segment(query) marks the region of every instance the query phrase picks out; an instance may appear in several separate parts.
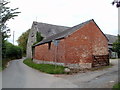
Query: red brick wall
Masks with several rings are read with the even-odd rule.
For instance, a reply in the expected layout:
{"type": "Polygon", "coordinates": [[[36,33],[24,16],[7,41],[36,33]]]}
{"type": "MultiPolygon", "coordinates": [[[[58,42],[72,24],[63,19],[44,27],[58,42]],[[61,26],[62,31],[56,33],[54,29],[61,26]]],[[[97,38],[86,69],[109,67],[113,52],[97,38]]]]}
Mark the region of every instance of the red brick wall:
{"type": "Polygon", "coordinates": [[[89,27],[89,24],[88,24],[84,26],[79,30],[78,30],[68,37],[67,37],[65,41],[66,43],[66,47],[67,45],[66,50],[66,60],[68,60],[72,63],[91,63],[92,57],[91,58],[92,54],[91,49],[92,48],[91,39],[91,31],[89,27]]]}
{"type": "Polygon", "coordinates": [[[35,57],[34,58],[39,60],[50,61],[56,61],[57,59],[57,63],[59,61],[60,62],[64,62],[65,58],[64,54],[65,55],[64,39],[63,39],[61,40],[60,41],[60,42],[58,46],[59,47],[54,46],[52,42],[51,44],[50,51],[48,48],[48,44],[40,45],[35,47],[35,55],[34,53],[35,57]]]}
{"type": "Polygon", "coordinates": [[[94,22],[90,22],[90,23],[84,26],[80,29],[68,36],[65,40],[65,47],[66,45],[65,49],[66,51],[65,56],[65,60],[66,62],[75,63],[92,63],[93,60],[92,55],[107,55],[108,53],[108,46],[107,42],[108,42],[106,38],[96,25],[94,22]]]}
{"type": "Polygon", "coordinates": [[[92,22],[88,24],[91,24],[89,25],[93,27],[91,27],[92,31],[92,37],[95,39],[92,39],[92,51],[93,55],[107,55],[108,53],[108,41],[102,32],[100,32],[99,28],[95,25],[96,24],[92,22]],[[95,33],[94,34],[94,32],[95,32],[95,33]]]}
{"type": "Polygon", "coordinates": [[[108,54],[107,48],[108,48],[107,44],[107,40],[103,34],[95,24],[92,20],[89,24],[87,24],[84,26],[79,30],[78,30],[70,35],[64,39],[60,40],[60,42],[58,46],[58,48],[57,49],[53,44],[52,42],[50,50],[48,50],[48,44],[40,45],[35,47],[35,59],[47,61],[55,61],[55,57],[57,61],[57,62],[72,63],[72,64],[79,63],[92,63],[93,57],[92,59],[92,55],[104,55],[108,54]],[[55,50],[56,49],[56,52],[55,50]]]}

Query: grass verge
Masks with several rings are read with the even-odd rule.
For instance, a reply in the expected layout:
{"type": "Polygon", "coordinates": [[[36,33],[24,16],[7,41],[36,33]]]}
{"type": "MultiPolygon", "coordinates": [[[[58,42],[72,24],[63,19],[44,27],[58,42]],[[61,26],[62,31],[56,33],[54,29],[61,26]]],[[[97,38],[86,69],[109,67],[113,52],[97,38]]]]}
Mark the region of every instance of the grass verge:
{"type": "Polygon", "coordinates": [[[2,67],[0,67],[0,73],[2,71],[2,67]]]}
{"type": "Polygon", "coordinates": [[[2,60],[2,70],[4,70],[7,66],[8,62],[12,60],[10,59],[6,59],[2,60]]]}
{"type": "MultiPolygon", "coordinates": [[[[9,62],[13,60],[17,60],[14,58],[11,59],[3,59],[2,62],[2,69],[3,71],[6,67],[7,68],[8,61],[9,62]]],[[[20,59],[20,58],[19,57],[19,59],[20,59]]]]}
{"type": "Polygon", "coordinates": [[[119,89],[120,90],[120,82],[118,83],[113,86],[113,90],[116,89],[114,90],[119,89]]]}
{"type": "Polygon", "coordinates": [[[32,59],[26,59],[22,62],[25,64],[29,66],[42,72],[44,72],[50,74],[65,74],[64,69],[67,67],[55,65],[49,64],[37,64],[32,61],[32,59]]]}
{"type": "Polygon", "coordinates": [[[68,73],[64,72],[64,69],[67,67],[61,66],[57,66],[50,64],[37,64],[32,61],[32,59],[26,59],[22,62],[25,64],[33,68],[46,73],[53,74],[72,74],[80,72],[93,71],[106,69],[109,68],[110,68],[114,65],[110,64],[109,66],[103,66],[89,69],[70,69],[70,73],[69,71],[68,73]]]}
{"type": "Polygon", "coordinates": [[[2,60],[0,60],[0,73],[2,70],[2,60]]]}

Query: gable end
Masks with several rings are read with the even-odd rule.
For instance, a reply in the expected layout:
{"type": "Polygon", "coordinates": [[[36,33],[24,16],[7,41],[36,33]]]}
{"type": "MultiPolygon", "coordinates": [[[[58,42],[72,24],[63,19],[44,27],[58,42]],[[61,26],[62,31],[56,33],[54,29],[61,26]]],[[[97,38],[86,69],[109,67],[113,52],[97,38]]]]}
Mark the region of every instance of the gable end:
{"type": "Polygon", "coordinates": [[[99,26],[98,26],[94,20],[95,19],[92,19],[93,23],[97,26],[100,31],[108,41],[110,40],[106,37],[106,36],[102,31],[99,26]]]}

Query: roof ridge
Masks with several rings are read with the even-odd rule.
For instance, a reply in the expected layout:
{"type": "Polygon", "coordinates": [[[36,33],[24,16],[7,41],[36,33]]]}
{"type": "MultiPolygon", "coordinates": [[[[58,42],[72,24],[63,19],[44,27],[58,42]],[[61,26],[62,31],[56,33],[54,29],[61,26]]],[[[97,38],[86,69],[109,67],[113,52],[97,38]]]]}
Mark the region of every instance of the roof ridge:
{"type": "Polygon", "coordinates": [[[33,21],[33,25],[34,23],[43,24],[50,25],[62,27],[66,27],[70,28],[71,27],[61,25],[57,25],[48,23],[39,22],[35,21],[33,21]]]}
{"type": "Polygon", "coordinates": [[[89,19],[91,20],[88,20],[84,22],[74,26],[65,30],[61,32],[48,37],[47,37],[40,42],[33,46],[35,46],[40,45],[51,41],[57,39],[59,39],[65,37],[69,35],[80,28],[85,25],[91,21],[93,21],[93,19],[89,19]]]}
{"type": "Polygon", "coordinates": [[[93,19],[89,19],[91,20],[88,20],[79,24],[75,25],[73,27],[67,28],[70,29],[76,27],[80,25],[88,22],[93,21],[93,19]]]}

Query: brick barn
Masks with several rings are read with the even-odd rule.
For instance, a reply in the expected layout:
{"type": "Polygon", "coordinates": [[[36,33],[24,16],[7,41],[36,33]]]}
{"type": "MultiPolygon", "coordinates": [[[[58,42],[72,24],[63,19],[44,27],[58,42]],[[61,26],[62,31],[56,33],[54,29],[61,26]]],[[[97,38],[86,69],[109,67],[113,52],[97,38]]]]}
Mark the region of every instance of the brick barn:
{"type": "Polygon", "coordinates": [[[48,37],[44,39],[40,42],[33,46],[33,61],[37,63],[44,63],[57,64],[67,66],[71,68],[89,68],[97,66],[105,65],[109,65],[108,50],[108,40],[104,33],[103,33],[93,19],[89,20],[80,24],[65,30],[61,32],[48,37]]]}

